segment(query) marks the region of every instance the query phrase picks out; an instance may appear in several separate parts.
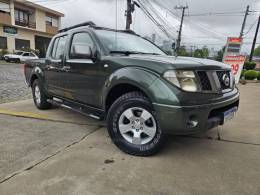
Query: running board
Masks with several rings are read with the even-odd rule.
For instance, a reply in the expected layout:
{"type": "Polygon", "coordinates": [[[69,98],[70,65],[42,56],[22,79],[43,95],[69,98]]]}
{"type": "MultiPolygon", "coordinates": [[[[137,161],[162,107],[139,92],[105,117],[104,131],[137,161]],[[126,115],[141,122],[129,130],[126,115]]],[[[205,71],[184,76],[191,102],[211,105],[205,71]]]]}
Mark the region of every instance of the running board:
{"type": "Polygon", "coordinates": [[[77,105],[57,98],[52,98],[54,99],[48,99],[47,102],[54,105],[68,109],[83,115],[89,117],[90,117],[97,120],[101,120],[103,119],[102,114],[99,110],[99,112],[95,111],[94,110],[93,108],[89,108],[86,106],[75,106],[77,105]],[[90,111],[92,110],[93,112],[90,111]],[[96,114],[93,114],[94,113],[96,114]]]}

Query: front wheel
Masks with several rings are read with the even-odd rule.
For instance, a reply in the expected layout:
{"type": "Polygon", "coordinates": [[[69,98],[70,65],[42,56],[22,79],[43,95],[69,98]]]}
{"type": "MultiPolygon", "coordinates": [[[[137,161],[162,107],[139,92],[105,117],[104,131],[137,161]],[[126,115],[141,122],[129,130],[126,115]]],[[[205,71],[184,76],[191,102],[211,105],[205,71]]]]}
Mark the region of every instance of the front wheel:
{"type": "Polygon", "coordinates": [[[147,156],[152,155],[159,151],[162,147],[164,142],[164,135],[160,127],[157,117],[156,113],[152,107],[150,102],[146,96],[139,92],[132,92],[124,95],[119,98],[110,108],[107,120],[108,124],[108,130],[111,138],[117,147],[123,151],[129,154],[140,156],[147,156]]]}

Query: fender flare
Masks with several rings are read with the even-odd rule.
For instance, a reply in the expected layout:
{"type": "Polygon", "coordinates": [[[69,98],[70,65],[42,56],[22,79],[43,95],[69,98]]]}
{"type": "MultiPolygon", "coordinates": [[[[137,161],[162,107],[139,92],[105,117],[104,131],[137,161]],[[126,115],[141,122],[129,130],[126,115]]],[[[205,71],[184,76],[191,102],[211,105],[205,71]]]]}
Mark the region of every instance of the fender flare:
{"type": "MultiPolygon", "coordinates": [[[[133,67],[133,68],[126,67],[126,68],[119,69],[109,76],[107,80],[106,80],[102,90],[102,94],[103,99],[102,100],[103,108],[105,108],[106,104],[107,97],[110,91],[116,86],[122,84],[128,84],[138,88],[146,94],[149,98],[153,96],[152,95],[149,89],[149,88],[156,79],[158,79],[159,75],[151,71],[145,69],[133,67]]],[[[153,101],[153,99],[150,100],[153,101]]]]}
{"type": "Polygon", "coordinates": [[[41,82],[45,79],[42,78],[44,78],[44,74],[42,70],[42,69],[37,66],[35,66],[32,70],[29,78],[30,78],[29,82],[29,86],[32,87],[32,79],[36,76],[41,82]]]}

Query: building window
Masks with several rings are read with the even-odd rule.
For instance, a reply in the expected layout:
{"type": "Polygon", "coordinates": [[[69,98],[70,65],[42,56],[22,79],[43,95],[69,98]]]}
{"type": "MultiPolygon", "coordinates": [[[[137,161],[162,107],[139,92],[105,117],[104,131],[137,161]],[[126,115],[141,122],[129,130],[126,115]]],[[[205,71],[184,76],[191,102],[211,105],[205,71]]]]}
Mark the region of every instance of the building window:
{"type": "Polygon", "coordinates": [[[50,26],[57,27],[58,27],[58,19],[54,18],[50,16],[46,16],[46,24],[50,26]]]}
{"type": "Polygon", "coordinates": [[[10,5],[6,3],[0,2],[0,12],[9,13],[10,13],[10,5]]]}
{"type": "Polygon", "coordinates": [[[7,38],[5,37],[0,37],[0,49],[7,49],[7,38]]]}
{"type": "Polygon", "coordinates": [[[15,49],[18,50],[30,49],[30,41],[29,40],[15,39],[15,49]]]}
{"type": "Polygon", "coordinates": [[[26,26],[28,24],[29,16],[30,15],[26,12],[21,10],[15,10],[15,21],[18,22],[24,23],[26,26]]]}

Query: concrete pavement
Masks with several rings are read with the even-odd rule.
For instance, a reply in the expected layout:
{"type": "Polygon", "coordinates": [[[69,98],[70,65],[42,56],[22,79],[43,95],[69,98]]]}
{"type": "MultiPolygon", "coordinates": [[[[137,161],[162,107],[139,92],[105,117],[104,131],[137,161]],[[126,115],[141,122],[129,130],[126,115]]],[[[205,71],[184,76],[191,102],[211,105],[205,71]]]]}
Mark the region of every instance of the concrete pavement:
{"type": "Polygon", "coordinates": [[[0,185],[0,194],[10,195],[17,194],[23,195],[34,194],[54,195],[61,194],[154,194],[217,194],[215,195],[243,194],[258,195],[260,192],[260,186],[259,182],[260,174],[260,163],[259,146],[221,142],[217,141],[196,139],[171,137],[165,149],[159,154],[153,157],[145,158],[139,158],[130,156],[122,153],[111,143],[109,138],[105,129],[100,129],[86,138],[78,144],[66,149],[62,152],[35,167],[29,171],[25,171],[0,185]]]}
{"type": "Polygon", "coordinates": [[[195,138],[189,137],[176,137],[170,136],[164,150],[156,156],[144,158],[130,156],[121,152],[112,144],[105,128],[99,128],[103,124],[64,109],[56,108],[43,112],[35,109],[30,100],[9,104],[0,104],[0,110],[6,110],[10,111],[9,115],[0,115],[0,179],[0,194],[22,194],[26,195],[35,194],[123,194],[230,194],[245,194],[256,195],[260,194],[260,107],[259,99],[260,95],[260,84],[250,84],[245,86],[240,86],[241,96],[241,106],[236,118],[219,129],[219,135],[217,129],[195,138]],[[16,117],[11,115],[19,112],[42,115],[48,117],[35,119],[16,117]]]}

